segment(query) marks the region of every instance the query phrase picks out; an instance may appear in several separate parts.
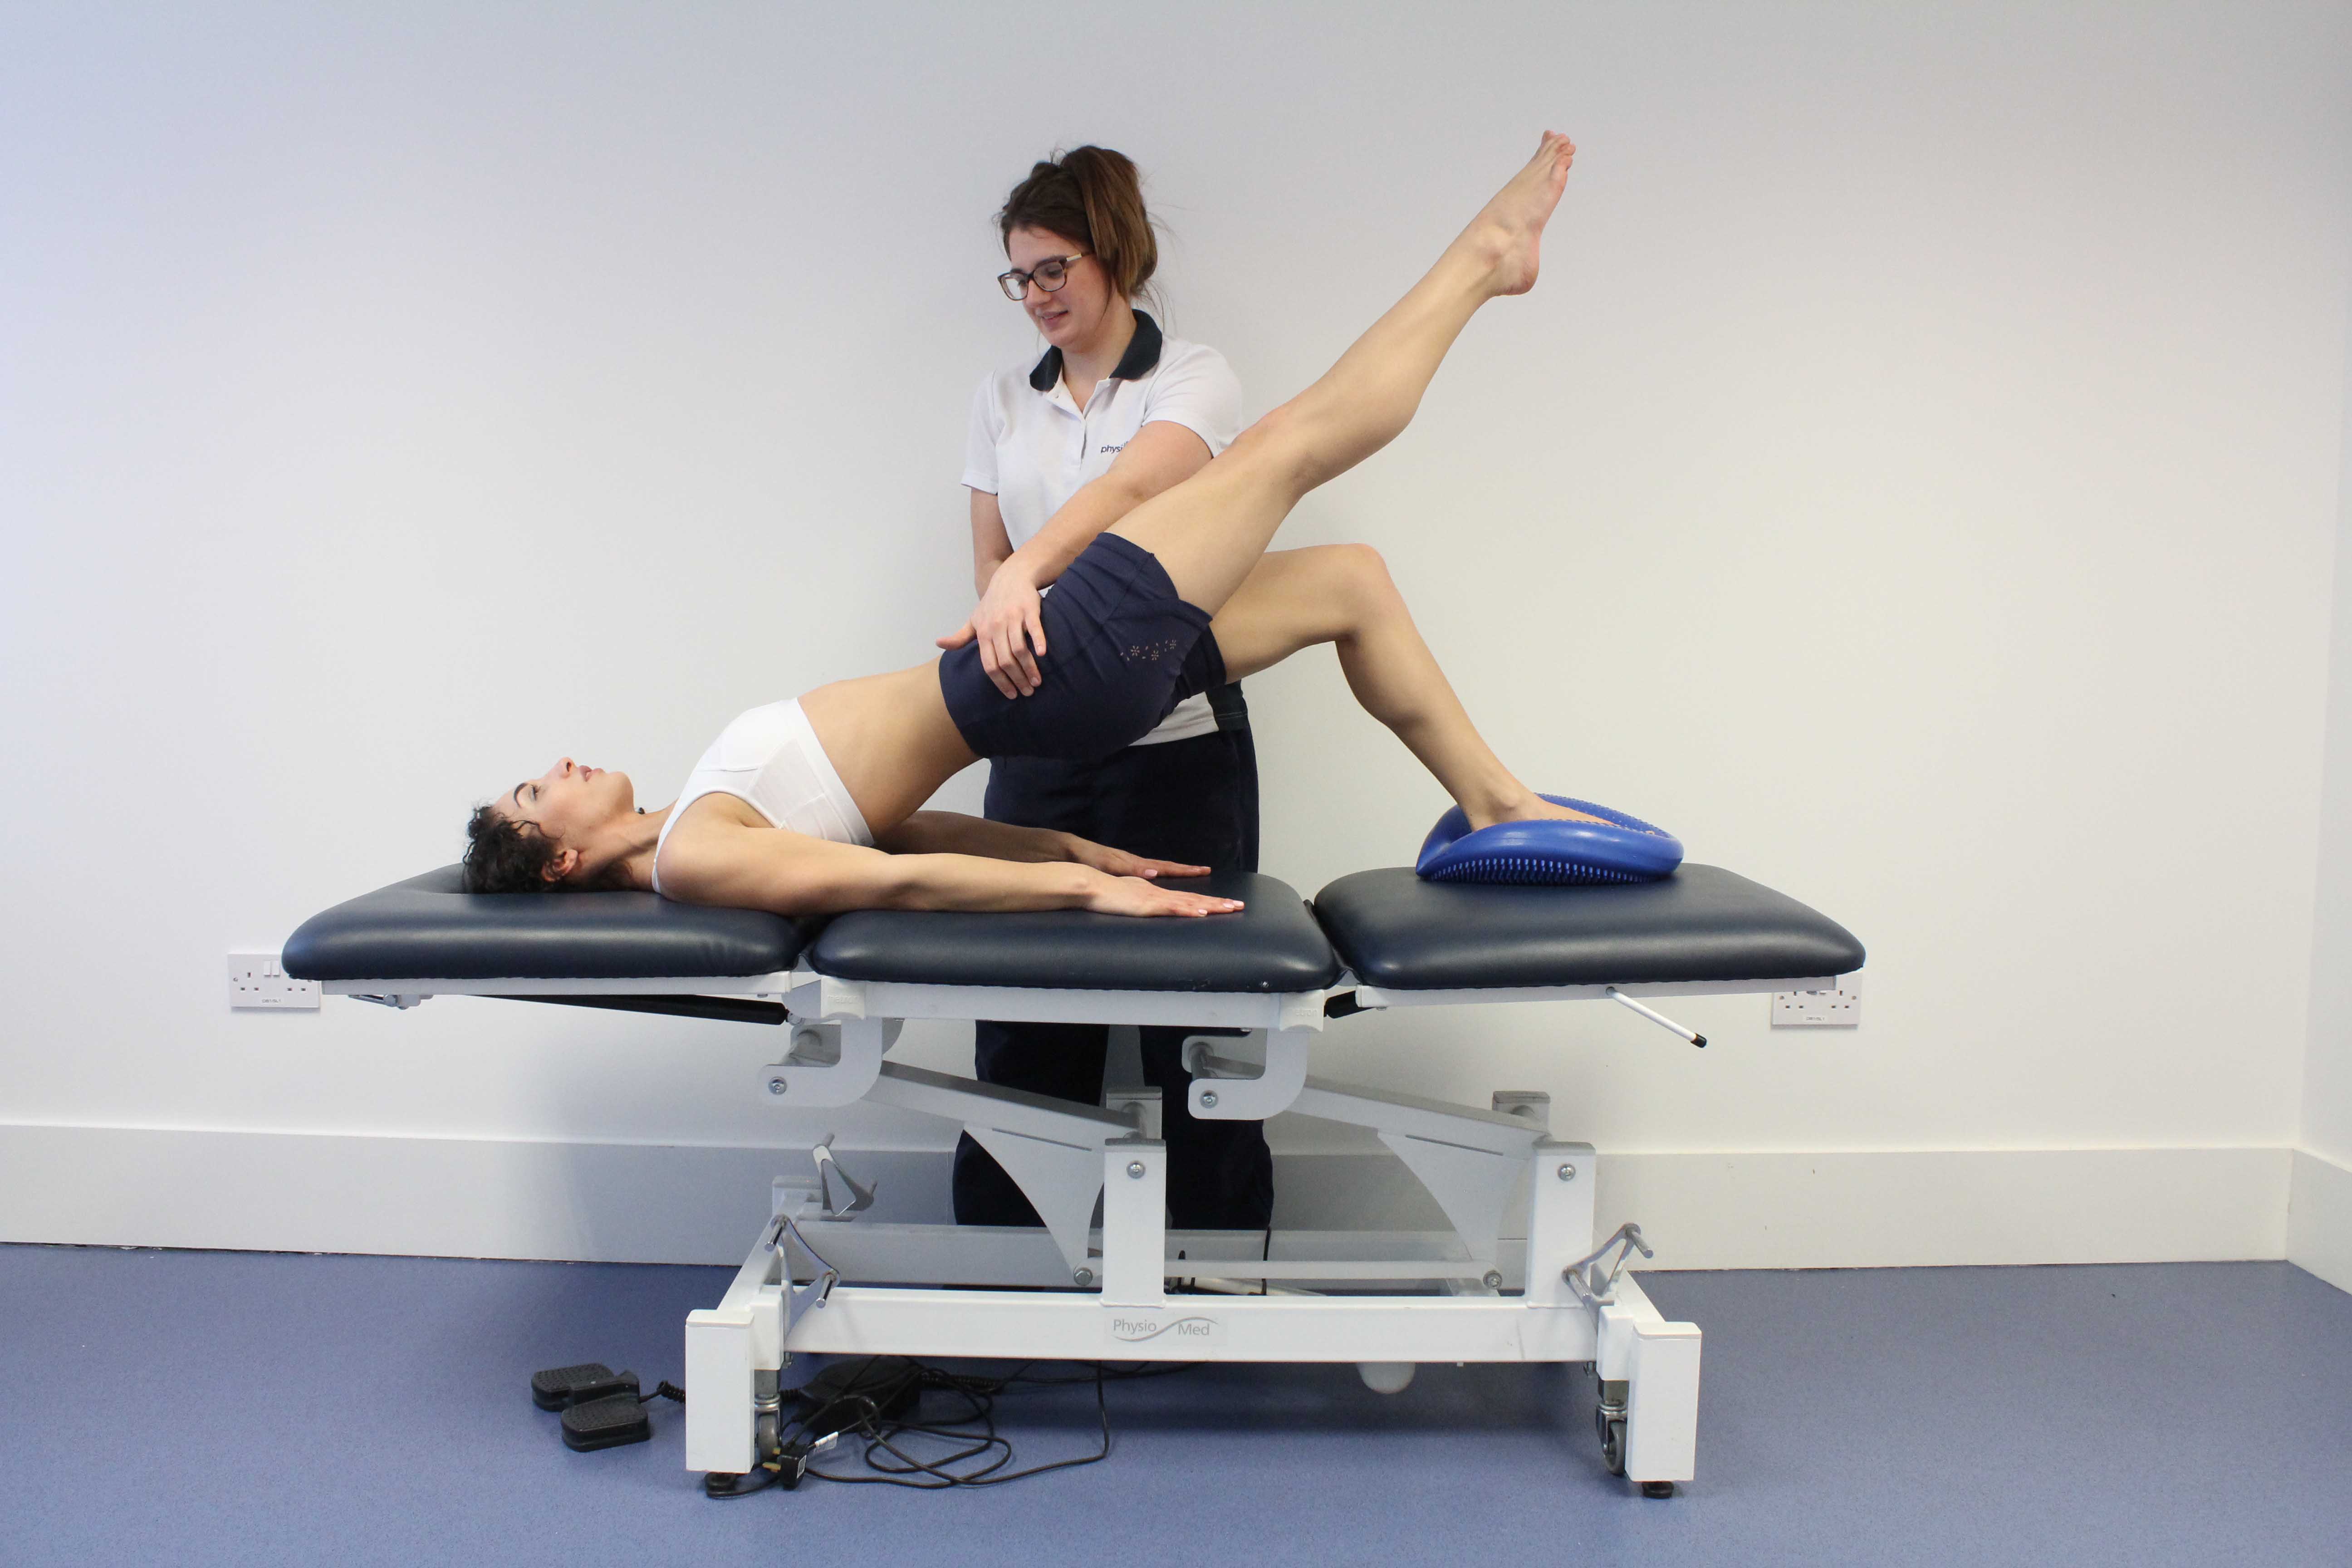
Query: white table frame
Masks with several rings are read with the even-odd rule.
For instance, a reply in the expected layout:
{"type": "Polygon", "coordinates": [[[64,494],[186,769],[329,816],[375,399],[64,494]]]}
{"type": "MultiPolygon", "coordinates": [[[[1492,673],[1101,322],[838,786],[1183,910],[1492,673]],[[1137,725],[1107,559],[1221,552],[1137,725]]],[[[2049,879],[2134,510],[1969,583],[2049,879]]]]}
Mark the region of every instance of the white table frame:
{"type": "Polygon", "coordinates": [[[829,1209],[821,1185],[780,1176],[772,1194],[772,1219],[718,1306],[689,1314],[686,1332],[688,1468],[740,1476],[777,1450],[782,1373],[793,1352],[1032,1359],[1355,1363],[1373,1387],[1400,1390],[1421,1362],[1591,1363],[1598,1377],[1603,1462],[1657,1496],[1695,1477],[1701,1330],[1664,1319],[1622,1265],[1638,1237],[1597,1237],[1593,1205],[1600,1159],[1591,1145],[1552,1139],[1542,1095],[1499,1095],[1487,1110],[1312,1078],[1307,1049],[1332,1014],[1381,1008],[1835,989],[1841,977],[1413,993],[1340,981],[1310,993],[1261,994],[1054,990],[845,980],[803,969],[750,977],[330,981],[325,990],[406,1007],[436,994],[532,998],[727,996],[782,1004],[791,1045],[753,1086],[764,1103],[803,1110],[874,1101],[956,1122],[995,1157],[1040,1212],[1045,1230],[874,1223],[829,1209]],[[1452,1226],[1451,1232],[1174,1232],[1165,1226],[1166,1152],[1134,1110],[1084,1107],[885,1060],[905,1020],[982,1018],[1247,1030],[1264,1041],[1263,1065],[1229,1057],[1230,1035],[1187,1041],[1192,1113],[1209,1119],[1263,1120],[1286,1110],[1370,1128],[1425,1185],[1452,1226]],[[1278,1282],[1280,1293],[1223,1293],[1278,1282]],[[1180,1288],[1214,1274],[1209,1292],[1180,1288]],[[1523,1213],[1525,1236],[1504,1234],[1523,1213]]]}

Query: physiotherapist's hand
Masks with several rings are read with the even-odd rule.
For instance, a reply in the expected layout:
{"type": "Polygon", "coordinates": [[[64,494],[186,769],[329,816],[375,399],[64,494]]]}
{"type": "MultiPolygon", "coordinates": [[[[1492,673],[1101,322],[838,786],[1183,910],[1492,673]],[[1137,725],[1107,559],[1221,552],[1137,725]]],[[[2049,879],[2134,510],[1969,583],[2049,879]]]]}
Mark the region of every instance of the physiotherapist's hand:
{"type": "Polygon", "coordinates": [[[1069,835],[1063,835],[1065,858],[1115,877],[1167,878],[1196,878],[1210,875],[1212,867],[1148,858],[1069,835]]]}
{"type": "Polygon", "coordinates": [[[1239,912],[1244,906],[1241,900],[1198,894],[1161,887],[1141,878],[1102,876],[1087,889],[1082,907],[1093,912],[1135,916],[1175,916],[1191,917],[1239,912]]]}
{"type": "Polygon", "coordinates": [[[1036,660],[1047,651],[1041,616],[1042,595],[1024,567],[1009,557],[992,574],[987,591],[967,625],[952,637],[940,639],[937,646],[951,649],[976,639],[983,671],[1006,698],[1033,694],[1043,679],[1036,660]]]}

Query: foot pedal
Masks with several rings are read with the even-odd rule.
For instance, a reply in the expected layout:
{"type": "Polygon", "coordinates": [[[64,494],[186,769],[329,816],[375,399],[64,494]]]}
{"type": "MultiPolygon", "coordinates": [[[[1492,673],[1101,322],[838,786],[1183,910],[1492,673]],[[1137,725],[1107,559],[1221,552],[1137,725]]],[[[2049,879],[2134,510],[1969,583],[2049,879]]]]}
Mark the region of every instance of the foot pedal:
{"type": "Polygon", "coordinates": [[[602,1363],[583,1363],[577,1365],[550,1369],[534,1373],[530,1380],[533,1402],[541,1410],[560,1411],[585,1402],[625,1394],[634,1397],[641,1392],[637,1377],[631,1372],[615,1373],[602,1363]]]}
{"type": "Polygon", "coordinates": [[[634,1394],[621,1394],[578,1403],[563,1411],[562,1420],[563,1441],[567,1447],[577,1451],[591,1451],[646,1441],[652,1436],[652,1426],[639,1400],[634,1394]]]}

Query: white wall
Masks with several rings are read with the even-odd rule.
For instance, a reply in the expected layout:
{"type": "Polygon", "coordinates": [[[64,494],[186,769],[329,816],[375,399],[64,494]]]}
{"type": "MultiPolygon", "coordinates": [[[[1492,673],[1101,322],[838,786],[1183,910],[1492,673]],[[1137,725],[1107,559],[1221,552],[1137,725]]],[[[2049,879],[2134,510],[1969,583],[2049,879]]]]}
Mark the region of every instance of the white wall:
{"type": "MultiPolygon", "coordinates": [[[[2283,1151],[2296,1140],[2305,1048],[2352,250],[2351,24],[2340,6],[1604,6],[1529,3],[1462,7],[845,8],[214,7],[208,16],[14,6],[0,29],[0,734],[7,865],[0,1124],[738,1147],[795,1133],[743,1090],[769,1033],[451,1001],[401,1017],[343,1003],[310,1017],[229,1015],[220,954],[277,941],[314,909],[452,858],[463,808],[562,751],[633,772],[656,802],[741,706],[921,655],[968,601],[958,456],[971,384],[1034,344],[992,287],[992,208],[1036,154],[1089,138],[1136,155],[1166,224],[1173,328],[1227,352],[1255,410],[1300,386],[1401,289],[1549,123],[1583,147],[1539,290],[1475,324],[1403,440],[1303,507],[1287,538],[1375,542],[1497,747],[1534,782],[1621,804],[1848,923],[1872,949],[1860,1033],[1769,1035],[1759,998],[1685,1006],[1717,1046],[1693,1054],[1616,1009],[1355,1018],[1328,1038],[1318,1069],[1475,1100],[1500,1084],[1551,1089],[1564,1127],[1609,1149],[1687,1154],[1702,1194],[1717,1152],[2055,1151],[2283,1151]]],[[[1408,856],[1443,797],[1317,658],[1250,683],[1265,777],[1266,868],[1301,888],[1408,856]]],[[[30,1182],[0,1204],[1,1235],[55,1234],[64,1202],[30,1182]]],[[[86,1194],[116,1179],[44,1136],[38,1170],[86,1194]]],[[[2244,1189],[2246,1247],[2278,1245],[2269,1178],[2244,1189]]],[[[936,1028],[911,1053],[952,1067],[965,1045],[936,1028]]],[[[860,1135],[924,1143],[931,1129],[866,1121],[860,1135]]],[[[144,1239],[182,1235],[149,1192],[144,1239]]]]}
{"type": "Polygon", "coordinates": [[[2352,353],[2347,353],[2344,435],[2340,444],[2338,535],[2328,697],[2307,1051],[2303,1089],[2300,1146],[2293,1165],[2289,1257],[2347,1289],[2352,1289],[2352,353]]]}

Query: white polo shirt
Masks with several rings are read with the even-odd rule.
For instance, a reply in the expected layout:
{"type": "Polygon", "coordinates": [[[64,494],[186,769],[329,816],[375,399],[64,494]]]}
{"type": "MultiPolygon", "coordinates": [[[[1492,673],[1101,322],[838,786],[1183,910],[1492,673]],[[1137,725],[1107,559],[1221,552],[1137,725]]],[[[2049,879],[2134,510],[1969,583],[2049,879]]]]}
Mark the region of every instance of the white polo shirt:
{"type": "MultiPolygon", "coordinates": [[[[1241,396],[1238,383],[1221,353],[1206,346],[1165,336],[1151,317],[1138,310],[1135,334],[1120,362],[1097,386],[1082,410],[1063,382],[1062,351],[1052,347],[1033,367],[1001,370],[983,378],[973,401],[962,484],[997,498],[1009,539],[1015,550],[1025,544],[1081,487],[1106,473],[1129,440],[1147,423],[1169,420],[1199,435],[1213,458],[1239,434],[1241,396]]],[[[1152,744],[1213,732],[1218,723],[1204,693],[1181,702],[1165,721],[1135,744],[1152,744]]]]}

